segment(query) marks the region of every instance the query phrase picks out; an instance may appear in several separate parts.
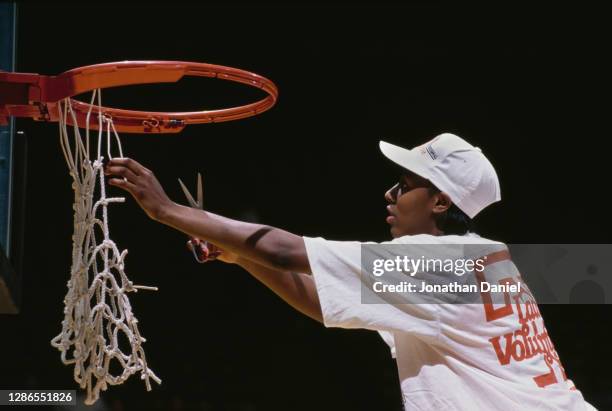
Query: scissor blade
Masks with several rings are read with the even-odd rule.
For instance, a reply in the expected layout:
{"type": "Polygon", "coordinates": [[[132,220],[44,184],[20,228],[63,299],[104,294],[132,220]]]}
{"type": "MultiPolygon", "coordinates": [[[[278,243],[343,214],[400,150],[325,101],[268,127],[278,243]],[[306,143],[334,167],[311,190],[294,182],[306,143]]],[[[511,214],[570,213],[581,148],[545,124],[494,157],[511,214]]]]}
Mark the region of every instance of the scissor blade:
{"type": "Polygon", "coordinates": [[[201,173],[198,173],[197,188],[197,203],[199,207],[199,208],[203,209],[204,204],[203,203],[203,190],[202,177],[201,173]]]}
{"type": "Polygon", "coordinates": [[[193,198],[189,191],[184,184],[180,178],[178,180],[181,187],[191,207],[196,208],[200,208],[199,206],[193,198]]]}

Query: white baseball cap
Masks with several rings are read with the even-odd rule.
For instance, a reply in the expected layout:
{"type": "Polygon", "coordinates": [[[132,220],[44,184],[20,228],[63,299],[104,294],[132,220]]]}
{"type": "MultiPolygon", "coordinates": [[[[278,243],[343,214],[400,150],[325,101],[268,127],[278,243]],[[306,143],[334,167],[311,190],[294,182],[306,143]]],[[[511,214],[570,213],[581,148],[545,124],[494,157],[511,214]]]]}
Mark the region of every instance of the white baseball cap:
{"type": "Polygon", "coordinates": [[[501,200],[500,185],[495,169],[479,148],[473,146],[460,137],[450,133],[442,133],[426,143],[409,150],[380,140],[380,149],[387,158],[404,168],[428,180],[443,192],[447,193],[454,204],[471,218],[475,216],[486,207],[493,203],[501,200]]]}

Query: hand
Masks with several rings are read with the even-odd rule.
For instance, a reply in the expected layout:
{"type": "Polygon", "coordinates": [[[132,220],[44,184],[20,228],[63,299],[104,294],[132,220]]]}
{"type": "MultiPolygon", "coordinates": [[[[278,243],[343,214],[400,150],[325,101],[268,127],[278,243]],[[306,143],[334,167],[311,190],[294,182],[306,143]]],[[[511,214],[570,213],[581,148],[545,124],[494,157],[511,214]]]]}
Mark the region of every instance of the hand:
{"type": "Polygon", "coordinates": [[[162,220],[164,215],[171,207],[175,205],[166,194],[153,172],[143,166],[134,160],[129,158],[117,158],[109,160],[105,168],[105,175],[113,176],[108,182],[111,186],[116,186],[129,192],[141,207],[151,219],[158,221],[162,220]]]}
{"type": "Polygon", "coordinates": [[[194,253],[198,262],[202,263],[218,259],[223,262],[232,264],[238,262],[238,255],[234,253],[224,250],[217,246],[209,242],[201,240],[192,236],[187,243],[187,248],[194,253]]]}

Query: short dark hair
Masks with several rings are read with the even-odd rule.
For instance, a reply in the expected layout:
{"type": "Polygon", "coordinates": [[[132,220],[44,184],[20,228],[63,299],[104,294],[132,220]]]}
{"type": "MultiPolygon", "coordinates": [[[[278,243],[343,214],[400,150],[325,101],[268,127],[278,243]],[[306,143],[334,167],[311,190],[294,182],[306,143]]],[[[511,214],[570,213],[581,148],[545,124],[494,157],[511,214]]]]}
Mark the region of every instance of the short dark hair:
{"type": "MultiPolygon", "coordinates": [[[[447,235],[463,235],[470,231],[474,231],[475,227],[474,221],[461,210],[453,203],[446,212],[436,219],[436,225],[438,229],[442,231],[447,235]]],[[[432,184],[431,184],[429,188],[430,195],[434,195],[442,191],[432,184]]]]}

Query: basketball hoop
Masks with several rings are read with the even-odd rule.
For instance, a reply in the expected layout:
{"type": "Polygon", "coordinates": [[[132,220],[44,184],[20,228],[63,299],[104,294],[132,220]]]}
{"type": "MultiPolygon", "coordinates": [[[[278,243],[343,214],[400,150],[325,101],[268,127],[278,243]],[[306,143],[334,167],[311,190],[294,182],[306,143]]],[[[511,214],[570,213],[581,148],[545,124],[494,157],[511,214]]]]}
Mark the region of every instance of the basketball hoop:
{"type": "Polygon", "coordinates": [[[50,343],[61,352],[62,363],[74,366],[74,379],[87,393],[85,404],[94,404],[109,385],[123,384],[131,375],[139,374],[151,391],[151,380],[162,383],[147,364],[143,344],[146,340],[141,334],[128,297],[129,293],[157,288],[132,284],[125,272],[126,250],[121,250],[110,237],[107,209],[109,205],[124,202],[123,198],[107,197],[103,161],[123,154],[119,133],[178,133],[187,125],[231,121],[256,115],[269,109],[275,104],[278,94],[276,86],[269,80],[251,72],[218,65],[172,61],[127,61],[92,65],[71,70],[56,76],[46,76],[37,74],[0,72],[0,124],[6,124],[9,117],[27,117],[40,121],[58,122],[62,150],[73,182],[74,198],[74,225],[71,273],[64,302],[64,318],[61,332],[50,343]],[[176,82],[185,76],[217,78],[249,85],[263,90],[268,96],[258,101],[233,108],[188,112],[154,112],[102,107],[101,94],[103,88],[140,84],[176,82]],[[71,97],[92,91],[90,103],[75,100],[71,97]],[[129,343],[125,346],[119,344],[119,335],[124,335],[129,343]],[[121,371],[111,369],[111,363],[118,364],[121,371]]]}
{"type": "MultiPolygon", "coordinates": [[[[230,67],[211,64],[175,61],[126,61],[98,64],[73,69],[56,76],[49,76],[27,73],[12,73],[0,72],[0,124],[6,124],[8,117],[27,117],[42,121],[59,121],[58,102],[69,97],[75,116],[68,119],[68,124],[72,126],[75,118],[79,127],[85,128],[87,124],[87,113],[92,112],[90,104],[70,98],[97,89],[140,84],[176,82],[186,76],[215,78],[244,84],[261,89],[268,94],[265,98],[255,102],[231,108],[186,112],[154,112],[102,107],[101,111],[104,116],[112,118],[116,131],[127,133],[178,133],[187,125],[231,121],[257,115],[271,108],[276,102],[278,91],[274,83],[266,78],[251,72],[230,67]]],[[[89,119],[89,129],[97,129],[98,122],[95,116],[89,119]]]]}

